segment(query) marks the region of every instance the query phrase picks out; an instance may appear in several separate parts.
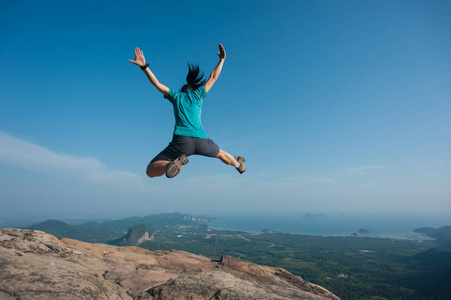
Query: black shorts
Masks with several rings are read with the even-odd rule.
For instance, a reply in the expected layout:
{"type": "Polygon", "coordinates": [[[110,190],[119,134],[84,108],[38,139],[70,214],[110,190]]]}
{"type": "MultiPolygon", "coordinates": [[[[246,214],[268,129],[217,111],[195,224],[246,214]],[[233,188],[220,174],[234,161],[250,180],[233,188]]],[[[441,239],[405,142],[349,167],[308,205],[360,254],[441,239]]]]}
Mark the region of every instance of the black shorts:
{"type": "Polygon", "coordinates": [[[172,161],[174,160],[183,154],[187,156],[194,155],[200,155],[210,157],[216,157],[219,153],[220,149],[218,145],[210,139],[174,135],[172,140],[168,146],[154,158],[151,162],[160,161],[172,161]]]}

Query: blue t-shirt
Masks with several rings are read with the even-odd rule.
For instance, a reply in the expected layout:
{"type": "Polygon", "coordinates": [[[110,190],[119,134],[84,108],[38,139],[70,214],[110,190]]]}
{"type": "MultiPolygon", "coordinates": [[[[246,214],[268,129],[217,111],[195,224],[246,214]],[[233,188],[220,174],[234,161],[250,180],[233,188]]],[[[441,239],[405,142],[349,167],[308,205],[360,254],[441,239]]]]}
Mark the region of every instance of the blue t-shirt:
{"type": "Polygon", "coordinates": [[[206,91],[203,85],[195,91],[190,91],[182,92],[169,89],[169,94],[163,97],[167,99],[173,104],[173,106],[175,121],[174,135],[186,136],[202,138],[208,138],[202,126],[201,121],[202,102],[204,97],[206,96],[206,91]]]}

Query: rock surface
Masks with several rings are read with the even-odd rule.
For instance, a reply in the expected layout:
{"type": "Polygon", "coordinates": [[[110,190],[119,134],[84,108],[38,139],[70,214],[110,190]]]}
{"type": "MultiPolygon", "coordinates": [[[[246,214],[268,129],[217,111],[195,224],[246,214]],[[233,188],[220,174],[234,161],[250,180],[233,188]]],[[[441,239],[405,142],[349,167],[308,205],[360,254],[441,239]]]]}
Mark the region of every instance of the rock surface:
{"type": "Polygon", "coordinates": [[[324,288],[305,281],[283,269],[252,264],[224,255],[219,262],[183,251],[156,251],[152,252],[136,247],[122,247],[100,244],[94,244],[68,239],[59,239],[52,235],[39,231],[31,231],[19,229],[0,229],[0,299],[159,299],[234,299],[340,299],[324,288]]]}

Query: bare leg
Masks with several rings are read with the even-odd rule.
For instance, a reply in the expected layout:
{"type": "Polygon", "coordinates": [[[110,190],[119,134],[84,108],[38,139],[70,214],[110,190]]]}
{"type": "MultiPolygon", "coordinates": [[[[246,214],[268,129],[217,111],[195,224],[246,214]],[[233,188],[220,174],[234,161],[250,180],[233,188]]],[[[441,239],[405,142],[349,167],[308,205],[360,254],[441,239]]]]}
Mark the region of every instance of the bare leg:
{"type": "Polygon", "coordinates": [[[165,174],[166,173],[166,169],[169,162],[170,161],[156,161],[152,163],[151,163],[147,166],[147,170],[146,172],[147,176],[151,178],[161,176],[165,174]]]}
{"type": "Polygon", "coordinates": [[[226,152],[220,149],[220,151],[216,157],[217,158],[218,158],[224,163],[228,165],[230,165],[235,166],[237,163],[236,159],[233,156],[226,152]]]}

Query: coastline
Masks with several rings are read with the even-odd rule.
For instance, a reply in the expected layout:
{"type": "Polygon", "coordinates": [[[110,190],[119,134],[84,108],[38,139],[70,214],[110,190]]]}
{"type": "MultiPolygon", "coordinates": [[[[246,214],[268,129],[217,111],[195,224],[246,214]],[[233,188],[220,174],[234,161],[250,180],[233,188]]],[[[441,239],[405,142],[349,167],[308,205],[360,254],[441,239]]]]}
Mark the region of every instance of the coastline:
{"type": "MultiPolygon", "coordinates": [[[[355,235],[351,234],[320,234],[298,233],[282,232],[276,231],[278,232],[268,232],[268,234],[285,234],[305,236],[313,236],[326,237],[324,238],[331,237],[343,237],[366,238],[388,239],[395,240],[408,240],[422,242],[428,240],[436,240],[433,238],[431,238],[423,234],[416,233],[412,231],[412,232],[405,234],[359,234],[355,235]]],[[[207,224],[210,229],[220,231],[230,231],[238,233],[257,234],[255,235],[264,234],[263,232],[251,231],[245,230],[241,230],[226,228],[212,226],[212,224],[207,224]]]]}
{"type": "Polygon", "coordinates": [[[427,218],[397,217],[375,216],[370,217],[362,216],[329,216],[323,215],[319,218],[306,219],[301,216],[285,215],[280,215],[276,216],[270,215],[224,215],[219,217],[219,221],[215,223],[207,223],[210,229],[218,230],[244,232],[254,234],[258,234],[263,232],[274,233],[304,235],[330,237],[346,237],[404,239],[419,241],[432,240],[425,235],[413,232],[416,229],[422,227],[429,227],[438,228],[446,225],[447,219],[440,220],[427,218]],[[359,234],[360,229],[368,233],[359,234]]]}

